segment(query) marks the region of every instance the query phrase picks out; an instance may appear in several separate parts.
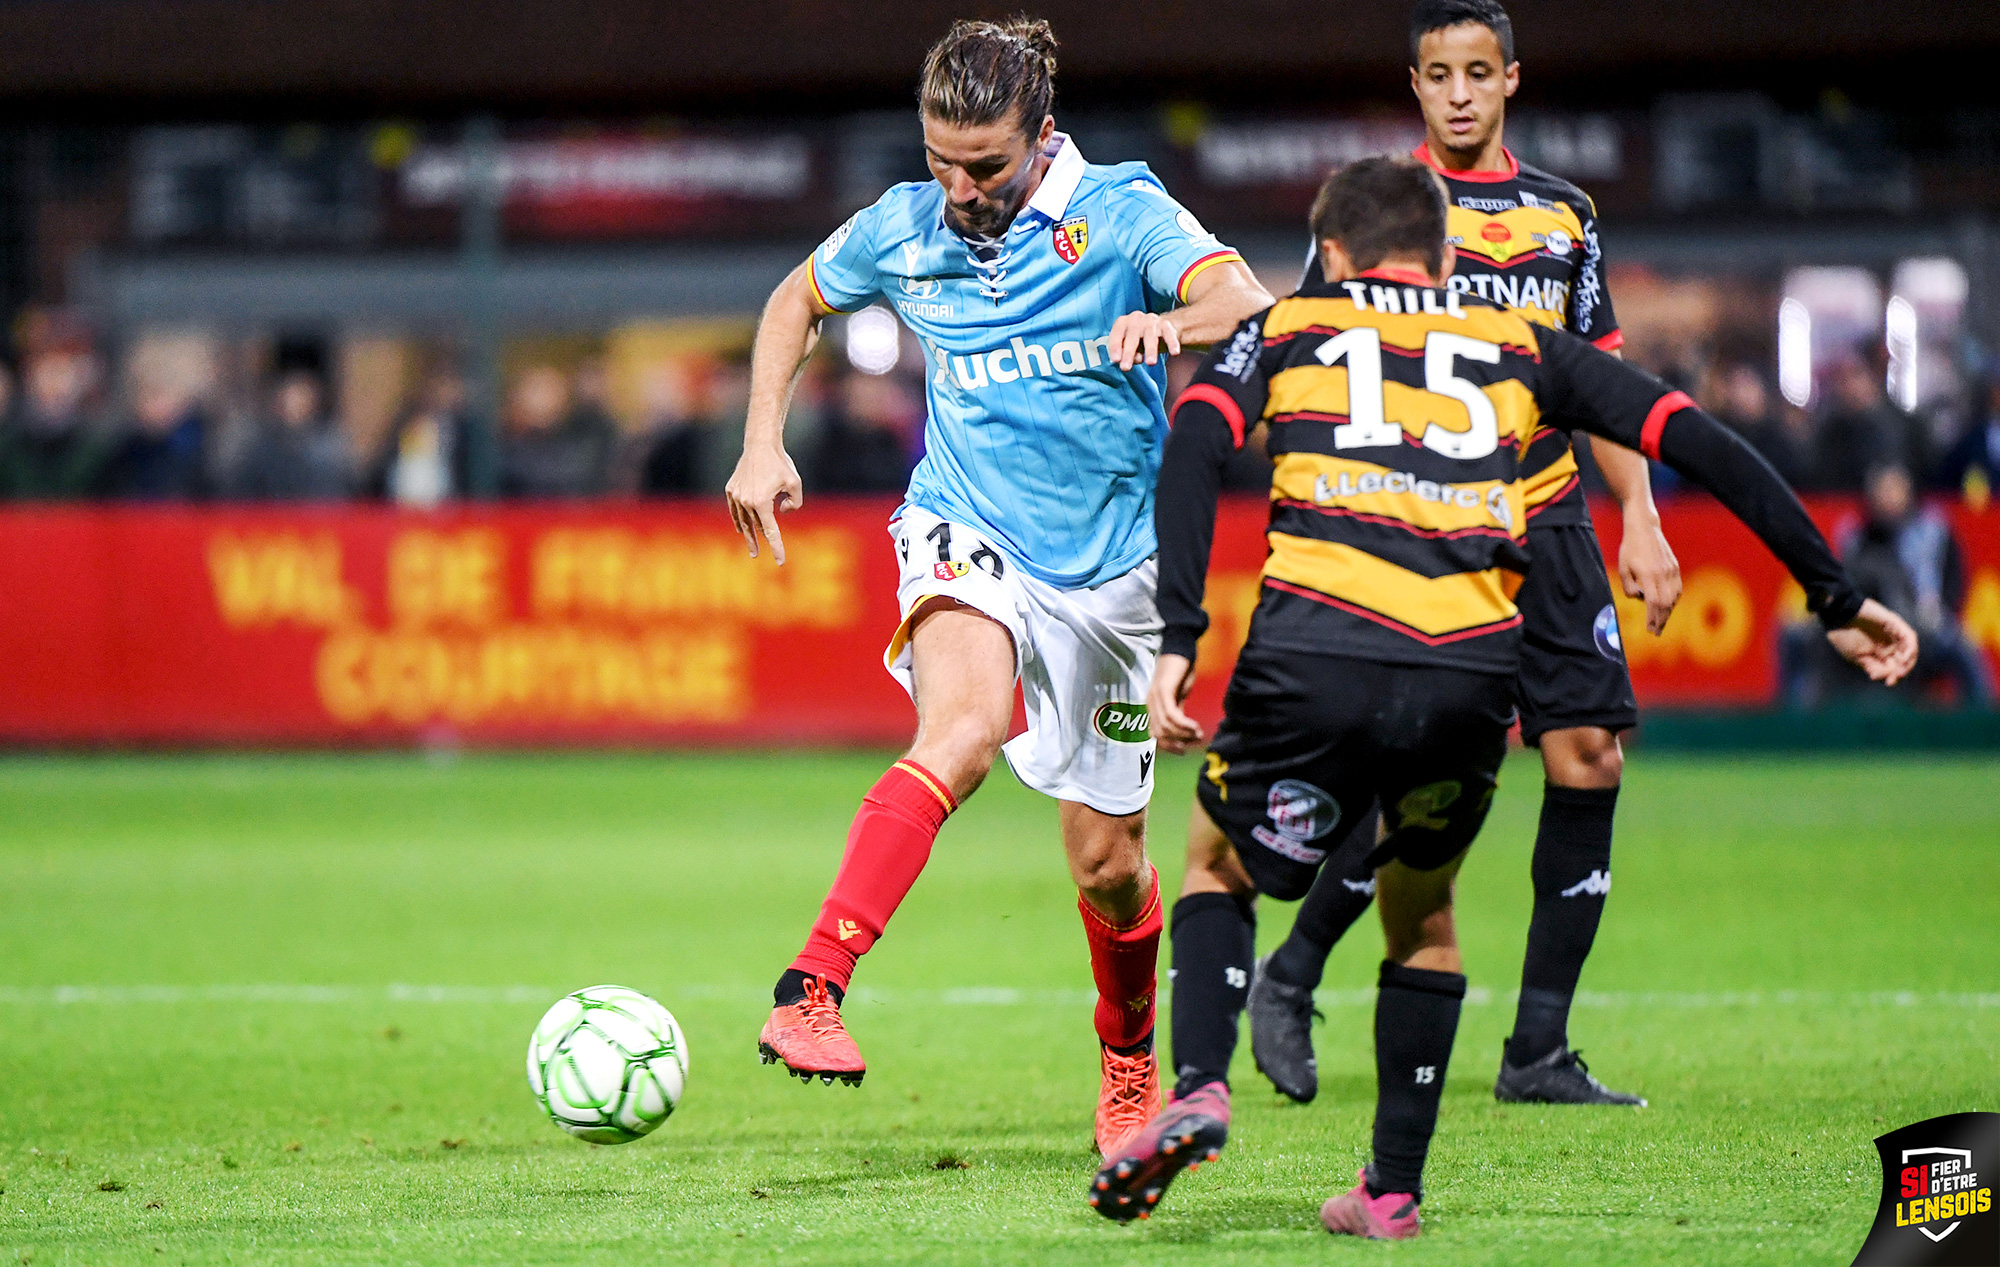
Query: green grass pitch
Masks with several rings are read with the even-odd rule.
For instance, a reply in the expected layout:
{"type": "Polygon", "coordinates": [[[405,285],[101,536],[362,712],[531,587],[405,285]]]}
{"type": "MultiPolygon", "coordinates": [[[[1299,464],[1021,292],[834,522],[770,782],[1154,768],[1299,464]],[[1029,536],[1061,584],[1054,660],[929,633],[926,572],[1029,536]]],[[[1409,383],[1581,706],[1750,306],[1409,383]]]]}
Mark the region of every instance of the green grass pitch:
{"type": "MultiPolygon", "coordinates": [[[[1540,770],[1517,757],[1462,884],[1461,924],[1472,985],[1433,1156],[1424,1238],[1398,1247],[1337,1242],[1317,1230],[1316,1208],[1364,1159],[1373,1095],[1368,991],[1381,943],[1371,919],[1337,951],[1325,988],[1319,1103],[1282,1103],[1239,1051],[1235,1136],[1221,1164],[1179,1181],[1151,1222],[1115,1228],[1084,1206],[1096,1071],[1085,950],[1047,804],[1000,772],[944,832],[929,871],[861,972],[848,1016],[871,1065],[863,1088],[801,1086],[753,1054],[771,982],[795,950],[832,872],[853,804],[885,763],[881,754],[822,755],[10,758],[0,762],[0,1263],[1034,1262],[1125,1263],[1847,1263],[1859,1245],[1880,1191],[1871,1136],[1921,1117],[2000,1106],[2000,829],[1990,760],[1633,759],[1621,808],[1616,887],[1572,1035],[1607,1081],[1651,1096],[1643,1112],[1499,1107],[1490,1088],[1521,956],[1540,770]],[[651,1138],[615,1149],[579,1144],[537,1116],[521,1068],[529,1028],[558,993],[602,981],[643,988],[673,1008],[689,1035],[692,1079],[680,1113],[651,1138]]],[[[1154,848],[1172,892],[1195,766],[1163,761],[1154,848]]],[[[1281,937],[1291,910],[1266,904],[1259,941],[1281,937]]]]}

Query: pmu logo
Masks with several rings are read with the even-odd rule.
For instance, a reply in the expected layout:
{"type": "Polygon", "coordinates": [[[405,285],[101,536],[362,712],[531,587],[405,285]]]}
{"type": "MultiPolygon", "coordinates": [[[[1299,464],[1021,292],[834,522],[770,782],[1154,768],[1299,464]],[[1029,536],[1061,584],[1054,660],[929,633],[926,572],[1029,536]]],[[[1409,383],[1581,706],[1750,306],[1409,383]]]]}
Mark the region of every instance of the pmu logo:
{"type": "Polygon", "coordinates": [[[1991,1172],[2000,1162],[2000,1112],[1968,1112],[1929,1119],[1879,1137],[1875,1141],[1884,1169],[1883,1193],[1874,1225],[1855,1262],[1855,1267],[1922,1267],[2000,1263],[2000,1211],[1994,1211],[1991,1172]]]}
{"type": "Polygon", "coordinates": [[[1149,710],[1146,704],[1111,702],[1098,707],[1092,721],[1099,734],[1112,741],[1126,743],[1144,743],[1150,741],[1149,710]]]}

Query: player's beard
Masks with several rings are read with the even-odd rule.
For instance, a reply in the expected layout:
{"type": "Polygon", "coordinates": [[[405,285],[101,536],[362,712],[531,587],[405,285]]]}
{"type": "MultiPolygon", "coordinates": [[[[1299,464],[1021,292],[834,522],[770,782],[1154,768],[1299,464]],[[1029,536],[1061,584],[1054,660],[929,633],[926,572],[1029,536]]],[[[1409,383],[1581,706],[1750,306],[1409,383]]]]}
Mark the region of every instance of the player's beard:
{"type": "Polygon", "coordinates": [[[992,200],[983,199],[970,203],[947,203],[947,218],[952,227],[964,236],[983,238],[997,238],[1006,232],[1027,200],[1029,187],[1034,175],[1034,166],[1031,162],[1023,165],[1021,173],[992,200]]]}

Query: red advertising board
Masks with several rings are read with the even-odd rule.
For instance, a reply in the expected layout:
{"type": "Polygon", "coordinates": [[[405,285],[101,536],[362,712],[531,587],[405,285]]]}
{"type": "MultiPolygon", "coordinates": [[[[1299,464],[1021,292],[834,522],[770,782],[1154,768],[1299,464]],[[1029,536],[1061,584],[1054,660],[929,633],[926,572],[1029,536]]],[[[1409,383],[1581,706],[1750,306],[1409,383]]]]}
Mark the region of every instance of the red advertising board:
{"type": "MultiPolygon", "coordinates": [[[[747,558],[720,511],[708,506],[471,507],[427,514],[349,507],[189,509],[60,508],[0,510],[0,741],[22,743],[898,743],[911,734],[911,705],[879,664],[895,621],[893,560],[884,529],[892,502],[824,500],[787,520],[788,566],[747,558]]],[[[1773,696],[1775,627],[1797,599],[1781,569],[1717,506],[1690,500],[1666,507],[1666,523],[1687,577],[1687,596],[1664,638],[1654,639],[1621,603],[1622,628],[1642,703],[1755,706],[1773,696]]],[[[1257,592],[1265,510],[1256,498],[1225,506],[1209,591],[1215,626],[1204,643],[1196,709],[1211,719],[1257,592]]],[[[2000,650],[2000,511],[1954,517],[1968,561],[1967,629],[1991,656],[2000,650]]],[[[1813,508],[1829,529],[1851,509],[1829,501],[1813,508]]],[[[1616,514],[1599,518],[1608,551],[1616,549],[1616,514]]]]}

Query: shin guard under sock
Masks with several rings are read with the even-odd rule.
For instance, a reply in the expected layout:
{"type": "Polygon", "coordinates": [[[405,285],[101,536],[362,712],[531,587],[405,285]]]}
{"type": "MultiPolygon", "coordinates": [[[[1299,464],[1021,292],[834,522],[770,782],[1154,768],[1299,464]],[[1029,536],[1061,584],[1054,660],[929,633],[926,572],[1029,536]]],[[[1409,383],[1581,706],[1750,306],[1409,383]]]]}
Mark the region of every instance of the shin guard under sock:
{"type": "Polygon", "coordinates": [[[1610,887],[1610,857],[1617,788],[1581,789],[1548,785],[1545,794],[1531,867],[1534,901],[1516,1020],[1506,1051],[1507,1063],[1522,1067],[1567,1044],[1567,1018],[1584,963],[1592,947],[1610,887]]]}
{"type": "Polygon", "coordinates": [[[1182,897],[1173,909],[1171,935],[1173,996],[1172,1021],[1173,1053],[1177,1080],[1175,1099],[1213,1081],[1226,1081],[1254,962],[1254,910],[1249,899],[1222,893],[1200,893],[1182,897]]]}
{"type": "Polygon", "coordinates": [[[1380,974],[1374,1024],[1379,1096],[1373,1133],[1373,1159],[1366,1176],[1371,1196],[1389,1192],[1409,1193],[1422,1200],[1421,1176],[1437,1116],[1467,981],[1463,974],[1414,969],[1384,960],[1380,974]]]}
{"type": "Polygon", "coordinates": [[[1095,1009],[1095,1028],[1102,1042],[1114,1048],[1129,1048],[1145,1039],[1154,1029],[1158,948],[1163,927],[1157,871],[1152,871],[1139,916],[1124,925],[1114,924],[1079,894],[1078,904],[1090,949],[1092,970],[1099,997],[1095,1009]]]}
{"type": "Polygon", "coordinates": [[[943,781],[906,757],[891,767],[865,796],[851,826],[842,863],[805,946],[791,967],[805,975],[822,975],[845,991],[859,956],[871,948],[927,863],[935,837],[956,803],[943,781]]]}
{"type": "Polygon", "coordinates": [[[1291,932],[1273,955],[1266,969],[1279,982],[1309,990],[1318,987],[1330,950],[1371,905],[1375,890],[1374,868],[1366,864],[1375,844],[1380,811],[1371,809],[1331,854],[1299,907],[1291,932]]]}

